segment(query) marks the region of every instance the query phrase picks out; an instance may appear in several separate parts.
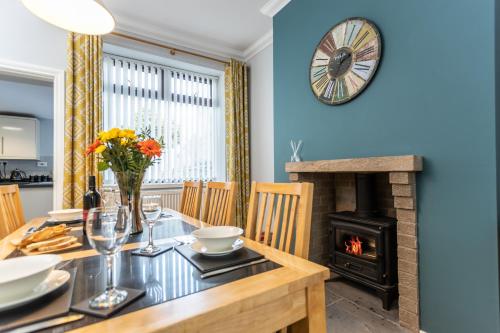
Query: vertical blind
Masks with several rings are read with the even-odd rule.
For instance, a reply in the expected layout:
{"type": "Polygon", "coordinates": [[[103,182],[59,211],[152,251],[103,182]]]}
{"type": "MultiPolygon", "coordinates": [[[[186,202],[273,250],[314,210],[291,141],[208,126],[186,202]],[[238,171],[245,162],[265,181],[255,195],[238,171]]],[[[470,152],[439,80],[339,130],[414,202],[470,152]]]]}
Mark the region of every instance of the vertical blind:
{"type": "MultiPolygon", "coordinates": [[[[224,113],[219,101],[219,77],[164,66],[104,53],[103,76],[103,126],[105,130],[115,127],[131,128],[138,131],[149,127],[154,138],[163,137],[165,147],[161,160],[147,170],[144,181],[145,184],[156,184],[177,183],[187,180],[225,180],[225,138],[224,113]]],[[[105,185],[114,183],[111,172],[106,172],[104,179],[105,185]]]]}

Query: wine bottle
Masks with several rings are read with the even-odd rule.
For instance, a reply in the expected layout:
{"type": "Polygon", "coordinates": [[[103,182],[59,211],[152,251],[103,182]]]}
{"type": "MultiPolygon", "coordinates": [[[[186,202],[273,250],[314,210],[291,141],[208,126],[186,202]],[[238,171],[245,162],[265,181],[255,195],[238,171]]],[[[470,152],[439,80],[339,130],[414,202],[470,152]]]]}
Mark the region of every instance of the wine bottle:
{"type": "Polygon", "coordinates": [[[101,197],[100,193],[96,189],[96,180],[95,176],[89,176],[88,181],[89,190],[85,194],[83,198],[83,233],[86,234],[86,223],[88,215],[89,210],[93,208],[101,207],[101,197]]]}

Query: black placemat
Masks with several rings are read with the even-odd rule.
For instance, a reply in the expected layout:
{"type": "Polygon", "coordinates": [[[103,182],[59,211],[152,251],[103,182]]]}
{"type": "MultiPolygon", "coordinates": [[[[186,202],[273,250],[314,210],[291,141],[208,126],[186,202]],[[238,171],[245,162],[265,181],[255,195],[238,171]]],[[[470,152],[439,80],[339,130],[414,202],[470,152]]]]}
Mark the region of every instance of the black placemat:
{"type": "Polygon", "coordinates": [[[76,268],[66,269],[70,274],[70,278],[66,284],[66,285],[47,295],[46,295],[35,301],[10,310],[5,312],[0,312],[0,332],[4,332],[22,326],[64,315],[69,312],[70,308],[76,275],[76,268]]]}
{"type": "Polygon", "coordinates": [[[127,306],[141,297],[145,295],[145,290],[132,289],[128,288],[122,288],[118,288],[127,291],[127,298],[121,303],[111,308],[107,309],[94,309],[89,306],[89,301],[97,295],[94,295],[74,305],[70,307],[74,311],[99,317],[104,318],[109,317],[123,308],[127,306]]]}
{"type": "Polygon", "coordinates": [[[191,249],[189,244],[187,244],[174,248],[202,273],[206,273],[217,270],[247,263],[264,258],[264,256],[254,251],[244,247],[230,254],[222,256],[205,256],[197,253],[191,249]]]}
{"type": "Polygon", "coordinates": [[[147,252],[143,252],[141,248],[138,249],[131,252],[132,255],[142,256],[149,257],[153,257],[157,256],[174,248],[174,246],[178,244],[173,238],[171,243],[170,243],[159,245],[154,245],[158,248],[156,252],[149,253],[147,252]]]}

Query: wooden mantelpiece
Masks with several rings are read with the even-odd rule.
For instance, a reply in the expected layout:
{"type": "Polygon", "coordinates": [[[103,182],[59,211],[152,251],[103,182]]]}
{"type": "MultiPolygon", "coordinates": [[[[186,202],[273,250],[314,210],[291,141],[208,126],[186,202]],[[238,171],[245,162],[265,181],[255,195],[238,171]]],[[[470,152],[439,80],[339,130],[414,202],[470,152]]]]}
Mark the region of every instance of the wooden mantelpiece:
{"type": "Polygon", "coordinates": [[[286,163],[285,168],[286,172],[291,173],[318,172],[398,172],[413,172],[422,171],[422,157],[414,155],[405,155],[401,156],[390,156],[378,157],[358,158],[346,159],[324,160],[313,161],[293,162],[286,163]]]}

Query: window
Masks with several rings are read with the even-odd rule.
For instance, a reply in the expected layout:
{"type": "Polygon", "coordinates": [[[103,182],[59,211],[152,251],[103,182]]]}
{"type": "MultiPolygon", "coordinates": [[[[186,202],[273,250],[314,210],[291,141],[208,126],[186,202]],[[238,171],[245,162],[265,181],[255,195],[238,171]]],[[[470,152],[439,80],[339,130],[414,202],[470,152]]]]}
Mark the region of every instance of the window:
{"type": "MultiPolygon", "coordinates": [[[[225,128],[223,107],[219,101],[220,88],[219,84],[222,80],[218,77],[117,56],[105,53],[103,71],[103,99],[104,103],[103,126],[105,130],[115,127],[127,127],[138,131],[149,126],[155,138],[163,136],[165,147],[161,160],[147,170],[144,181],[145,184],[158,184],[177,183],[187,180],[201,180],[205,181],[225,179],[225,128]]],[[[113,184],[112,172],[107,171],[104,178],[105,184],[113,184]]]]}

